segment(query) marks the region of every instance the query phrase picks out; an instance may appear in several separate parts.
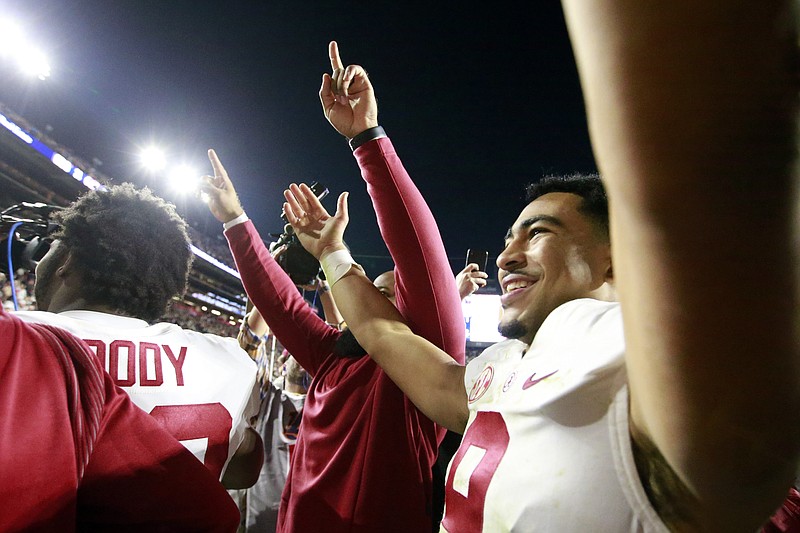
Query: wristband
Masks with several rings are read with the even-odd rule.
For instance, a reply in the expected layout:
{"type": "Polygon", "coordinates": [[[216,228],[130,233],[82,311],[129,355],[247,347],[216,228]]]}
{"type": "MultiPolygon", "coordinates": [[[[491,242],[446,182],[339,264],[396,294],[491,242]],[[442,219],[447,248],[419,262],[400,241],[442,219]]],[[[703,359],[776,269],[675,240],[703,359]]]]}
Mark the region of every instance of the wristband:
{"type": "Polygon", "coordinates": [[[223,230],[227,230],[232,227],[239,224],[246,222],[249,218],[246,213],[243,212],[242,214],[235,218],[223,224],[223,230]]]}
{"type": "Polygon", "coordinates": [[[338,250],[329,254],[322,259],[320,263],[325,275],[329,287],[331,287],[343,277],[354,267],[364,272],[363,268],[355,262],[348,250],[338,250]]]}
{"type": "Polygon", "coordinates": [[[358,134],[348,141],[352,151],[355,151],[359,147],[367,142],[387,136],[384,130],[381,126],[374,126],[376,127],[369,128],[358,134]]]}
{"type": "Polygon", "coordinates": [[[247,318],[245,317],[240,328],[240,334],[239,336],[241,348],[247,352],[253,359],[257,354],[259,349],[265,340],[265,336],[260,336],[254,333],[247,322],[247,318]]]}

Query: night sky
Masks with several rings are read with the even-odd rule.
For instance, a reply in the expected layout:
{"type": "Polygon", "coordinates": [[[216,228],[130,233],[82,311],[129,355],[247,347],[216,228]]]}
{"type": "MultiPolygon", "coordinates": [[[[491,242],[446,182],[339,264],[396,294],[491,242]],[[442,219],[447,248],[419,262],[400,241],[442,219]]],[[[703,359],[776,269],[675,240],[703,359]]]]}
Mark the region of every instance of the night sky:
{"type": "Polygon", "coordinates": [[[0,64],[0,100],[41,129],[51,125],[50,136],[86,160],[101,159],[100,171],[120,182],[146,184],[178,205],[181,211],[216,233],[219,226],[193,196],[181,196],[141,169],[136,154],[151,141],[163,146],[171,161],[192,164],[202,173],[211,172],[204,151],[213,146],[228,170],[245,208],[265,238],[283,227],[279,217],[283,188],[290,182],[321,180],[332,192],[325,204],[333,210],[337,193],[350,190],[351,223],[345,239],[372,276],[390,266],[387,257],[359,171],[344,139],[324,119],[317,96],[322,73],[328,71],[327,43],[338,40],[344,64],[359,63],[368,70],[379,102],[380,121],[436,217],[454,270],[462,268],[466,248],[489,249],[491,263],[501,247],[503,235],[522,207],[523,184],[547,174],[594,170],[579,85],[559,2],[552,0],[485,4],[468,10],[467,3],[428,2],[424,9],[404,7],[400,2],[297,2],[137,0],[0,0],[0,15],[18,21],[48,55],[54,71],[47,81],[25,79],[0,64]]]}

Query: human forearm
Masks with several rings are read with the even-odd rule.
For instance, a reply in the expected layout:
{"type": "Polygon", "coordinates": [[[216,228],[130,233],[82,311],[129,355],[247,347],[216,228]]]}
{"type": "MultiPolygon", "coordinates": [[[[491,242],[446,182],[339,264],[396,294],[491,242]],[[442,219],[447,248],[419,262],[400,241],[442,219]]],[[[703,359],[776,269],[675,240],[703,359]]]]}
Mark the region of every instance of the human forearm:
{"type": "Polygon", "coordinates": [[[355,155],[374,205],[381,234],[395,263],[397,301],[402,313],[412,330],[451,354],[459,362],[463,363],[464,331],[460,302],[450,266],[437,224],[427,204],[405,169],[389,139],[384,138],[367,143],[356,150],[355,155]]]}
{"type": "Polygon", "coordinates": [[[792,259],[794,190],[792,172],[796,110],[796,38],[788,2],[654,2],[565,0],[564,4],[585,95],[593,145],[610,196],[614,271],[624,313],[632,422],[648,437],[699,501],[696,519],[703,525],[746,527],[784,491],[781,479],[791,479],[791,464],[798,443],[797,420],[785,414],[798,411],[797,292],[792,259]]]}
{"type": "Polygon", "coordinates": [[[316,372],[319,355],[329,353],[339,333],[327,326],[309,307],[289,277],[277,264],[271,256],[252,225],[249,221],[229,229],[225,232],[244,285],[249,297],[269,325],[272,331],[281,342],[312,375],[316,372]]]}
{"type": "Polygon", "coordinates": [[[214,151],[209,149],[209,156],[214,172],[214,177],[204,176],[202,188],[210,211],[225,226],[225,234],[248,296],[281,341],[311,374],[315,373],[321,358],[328,354],[339,332],[329,327],[310,310],[289,277],[277,264],[269,252],[252,224],[244,213],[233,185],[225,169],[214,151]]]}
{"type": "MultiPolygon", "coordinates": [[[[789,2],[737,2],[735,9],[724,1],[663,3],[604,0],[589,2],[566,0],[564,5],[579,66],[594,148],[608,189],[623,204],[612,207],[638,210],[638,216],[667,220],[675,218],[675,210],[684,201],[702,203],[701,197],[719,198],[717,188],[697,186],[716,178],[734,185],[747,185],[754,175],[766,172],[786,184],[791,180],[786,171],[791,164],[796,100],[795,66],[797,42],[792,22],[781,15],[790,11],[789,2]]],[[[759,186],[748,191],[736,186],[724,192],[749,201],[762,190],[759,186]]],[[[691,208],[680,209],[681,215],[691,215],[691,208]]]]}
{"type": "Polygon", "coordinates": [[[460,326],[461,320],[460,305],[441,238],[430,211],[397,157],[388,138],[372,138],[384,134],[378,126],[378,108],[372,85],[364,69],[357,65],[344,66],[336,42],[330,42],[328,52],[333,74],[324,74],[319,96],[325,116],[337,131],[349,138],[374,204],[382,235],[395,262],[397,305],[413,330],[454,356],[458,362],[463,362],[464,328],[460,326]],[[360,134],[367,135],[368,141],[357,138],[360,134]]]}
{"type": "Polygon", "coordinates": [[[349,273],[333,285],[332,292],[345,320],[363,348],[421,411],[433,421],[454,431],[463,432],[468,416],[463,366],[455,362],[452,357],[423,338],[412,333],[397,310],[372,284],[361,271],[352,268],[349,273]]]}
{"type": "Polygon", "coordinates": [[[246,319],[248,326],[253,333],[259,336],[265,336],[268,332],[268,326],[263,317],[256,307],[247,315],[246,319]]]}
{"type": "Polygon", "coordinates": [[[319,292],[319,299],[323,309],[325,320],[328,324],[339,326],[344,320],[330,292],[330,287],[326,284],[320,287],[319,292]]]}

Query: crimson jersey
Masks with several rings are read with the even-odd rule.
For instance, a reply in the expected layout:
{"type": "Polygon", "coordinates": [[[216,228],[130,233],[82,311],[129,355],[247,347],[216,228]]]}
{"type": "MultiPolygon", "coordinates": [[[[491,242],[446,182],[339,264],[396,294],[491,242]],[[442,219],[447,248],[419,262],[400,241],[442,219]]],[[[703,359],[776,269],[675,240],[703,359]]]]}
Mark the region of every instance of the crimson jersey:
{"type": "Polygon", "coordinates": [[[463,440],[448,469],[442,530],[452,533],[511,531],[667,532],[648,500],[636,470],[630,443],[622,319],[619,304],[583,299],[562,304],[547,317],[530,346],[512,339],[494,345],[468,364],[464,381],[468,395],[469,417],[463,440]]]}
{"type": "Polygon", "coordinates": [[[796,488],[791,487],[787,496],[782,505],[763,527],[760,533],[800,533],[800,493],[796,488]]]}
{"type": "Polygon", "coordinates": [[[87,346],[66,332],[50,326],[28,324],[0,310],[0,486],[0,531],[220,531],[234,532],[238,519],[236,508],[214,476],[152,418],[136,407],[125,393],[113,384],[87,346]]]}
{"type": "MultiPolygon", "coordinates": [[[[444,430],[423,415],[370,357],[338,357],[331,352],[340,333],[312,312],[288,276],[272,258],[250,221],[227,228],[226,235],[249,296],[281,343],[313,378],[304,405],[303,418],[279,512],[279,531],[346,533],[385,531],[419,532],[431,530],[432,465],[444,430]]],[[[354,152],[374,205],[381,232],[395,262],[397,306],[413,330],[447,352],[463,365],[465,334],[458,293],[450,266],[433,216],[402,165],[389,139],[383,138],[363,144],[354,152]]]]}
{"type": "Polygon", "coordinates": [[[136,405],[154,417],[219,478],[233,454],[241,443],[250,418],[258,413],[258,395],[255,382],[256,365],[234,340],[185,330],[173,324],[161,323],[150,326],[142,320],[99,312],[81,310],[52,313],[36,311],[15,313],[24,320],[56,325],[83,339],[103,363],[113,382],[127,392],[136,405]]]}

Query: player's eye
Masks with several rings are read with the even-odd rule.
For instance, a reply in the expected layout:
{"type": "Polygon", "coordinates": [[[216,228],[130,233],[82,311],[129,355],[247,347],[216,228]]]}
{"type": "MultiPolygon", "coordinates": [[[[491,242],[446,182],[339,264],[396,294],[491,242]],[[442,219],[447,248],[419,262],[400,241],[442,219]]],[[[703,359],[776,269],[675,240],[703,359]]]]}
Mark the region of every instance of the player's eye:
{"type": "Polygon", "coordinates": [[[537,236],[541,234],[543,234],[548,232],[550,231],[545,228],[541,227],[532,227],[529,231],[529,239],[532,239],[537,236]]]}

